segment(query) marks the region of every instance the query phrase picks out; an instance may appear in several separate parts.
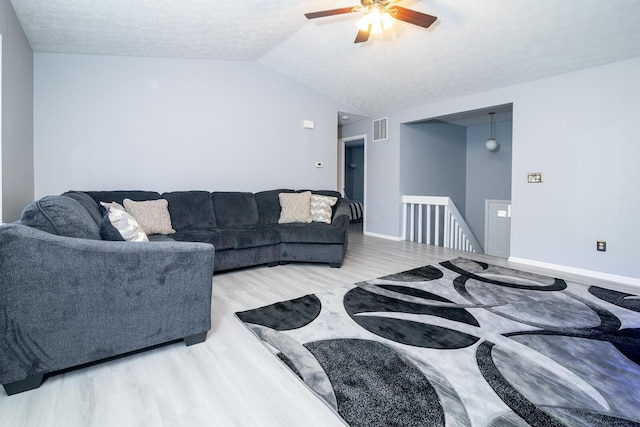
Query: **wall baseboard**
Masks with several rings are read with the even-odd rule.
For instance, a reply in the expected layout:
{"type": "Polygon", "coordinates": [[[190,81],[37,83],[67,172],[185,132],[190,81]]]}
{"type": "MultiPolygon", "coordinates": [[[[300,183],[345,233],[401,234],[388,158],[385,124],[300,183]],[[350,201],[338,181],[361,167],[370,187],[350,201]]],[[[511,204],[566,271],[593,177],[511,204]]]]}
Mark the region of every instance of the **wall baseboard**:
{"type": "Polygon", "coordinates": [[[363,234],[367,235],[368,236],[380,238],[387,239],[387,240],[400,241],[404,240],[402,236],[392,236],[381,234],[364,231],[363,234]]]}
{"type": "Polygon", "coordinates": [[[635,286],[640,288],[640,279],[631,277],[617,275],[573,267],[542,262],[521,258],[509,257],[509,262],[521,264],[536,267],[559,271],[567,273],[591,277],[604,280],[635,286]]]}

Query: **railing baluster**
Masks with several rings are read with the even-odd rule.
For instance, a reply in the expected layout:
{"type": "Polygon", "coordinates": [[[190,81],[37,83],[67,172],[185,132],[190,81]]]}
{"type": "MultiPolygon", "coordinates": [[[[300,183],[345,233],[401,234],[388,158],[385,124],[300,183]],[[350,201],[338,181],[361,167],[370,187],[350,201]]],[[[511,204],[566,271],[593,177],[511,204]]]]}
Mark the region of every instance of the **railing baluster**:
{"type": "Polygon", "coordinates": [[[436,205],[435,208],[435,245],[440,246],[441,246],[440,235],[440,205],[436,205]]]}
{"type": "Polygon", "coordinates": [[[449,197],[423,196],[403,196],[403,216],[402,231],[404,239],[414,242],[429,244],[471,252],[478,252],[476,246],[477,242],[471,231],[449,197]]]}
{"type": "Polygon", "coordinates": [[[431,210],[432,208],[430,204],[427,205],[427,211],[426,238],[426,242],[427,244],[431,244],[431,210]]]}
{"type": "Polygon", "coordinates": [[[448,248],[451,248],[451,233],[450,216],[448,204],[444,206],[444,218],[445,224],[444,226],[446,231],[445,236],[444,246],[448,248]]]}
{"type": "Polygon", "coordinates": [[[416,211],[415,206],[412,202],[411,207],[411,241],[414,242],[416,241],[416,211]]]}
{"type": "Polygon", "coordinates": [[[423,236],[422,232],[423,226],[423,204],[419,204],[418,207],[419,211],[418,212],[418,242],[421,243],[423,242],[423,236]]]}

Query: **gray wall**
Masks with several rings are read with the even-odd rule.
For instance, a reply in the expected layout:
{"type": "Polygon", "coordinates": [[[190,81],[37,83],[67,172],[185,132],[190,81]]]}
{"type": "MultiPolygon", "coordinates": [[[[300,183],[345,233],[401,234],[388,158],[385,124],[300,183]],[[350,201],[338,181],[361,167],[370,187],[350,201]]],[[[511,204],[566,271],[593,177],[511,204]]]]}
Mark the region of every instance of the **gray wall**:
{"type": "Polygon", "coordinates": [[[1,154],[2,161],[0,170],[1,189],[0,193],[1,203],[0,221],[8,222],[18,219],[24,206],[33,201],[34,189],[33,131],[33,53],[9,0],[0,0],[0,31],[2,43],[2,81],[0,110],[1,114],[1,154]]]}
{"type": "Polygon", "coordinates": [[[484,246],[485,199],[511,200],[512,121],[495,123],[495,136],[500,146],[500,151],[493,153],[487,150],[485,144],[490,134],[490,124],[467,127],[466,201],[465,216],[467,223],[481,245],[484,246]]]}
{"type": "Polygon", "coordinates": [[[53,54],[36,54],[34,122],[35,136],[36,196],[59,193],[71,189],[144,189],[162,191],[193,189],[253,191],[277,188],[316,188],[337,189],[337,111],[345,111],[345,106],[253,62],[243,62],[53,54]],[[303,120],[314,120],[315,129],[303,129],[303,120]],[[316,161],[324,162],[324,168],[315,168],[316,161]]]}
{"type": "Polygon", "coordinates": [[[405,125],[401,126],[401,167],[401,194],[410,195],[449,196],[453,201],[461,213],[465,213],[466,157],[466,128],[450,124],[438,122],[427,122],[405,125]]]}
{"type": "MultiPolygon", "coordinates": [[[[640,278],[640,264],[637,259],[640,224],[637,218],[640,207],[638,194],[640,146],[637,142],[637,118],[640,112],[640,58],[629,60],[430,104],[389,114],[389,139],[383,143],[373,144],[367,152],[370,176],[367,182],[369,209],[375,209],[375,220],[367,223],[369,233],[396,239],[401,235],[401,192],[398,183],[400,158],[402,124],[495,105],[513,104],[512,199],[511,259],[536,265],[556,265],[571,271],[589,271],[630,278],[640,278]],[[527,172],[543,172],[544,184],[527,184],[527,172]],[[608,240],[607,253],[595,252],[597,239],[608,240]]],[[[371,120],[360,126],[370,134],[371,120]]],[[[344,128],[343,137],[354,135],[349,128],[344,128]]]]}
{"type": "Polygon", "coordinates": [[[397,232],[398,228],[395,228],[393,232],[387,231],[394,228],[394,224],[389,224],[388,219],[397,212],[397,207],[400,203],[400,178],[399,145],[387,140],[373,142],[371,137],[372,121],[364,119],[341,126],[340,132],[341,138],[363,135],[368,135],[366,151],[367,155],[366,185],[364,233],[369,235],[394,238],[399,239],[397,232]]]}

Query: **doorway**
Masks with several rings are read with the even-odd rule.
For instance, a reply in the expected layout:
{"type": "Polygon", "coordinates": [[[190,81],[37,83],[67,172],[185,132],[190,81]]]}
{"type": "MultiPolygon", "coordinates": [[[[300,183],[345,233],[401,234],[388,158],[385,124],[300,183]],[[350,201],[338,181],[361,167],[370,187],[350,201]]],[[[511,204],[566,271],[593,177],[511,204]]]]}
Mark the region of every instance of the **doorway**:
{"type": "MultiPolygon", "coordinates": [[[[401,189],[404,194],[427,195],[447,195],[453,199],[473,234],[481,246],[486,240],[486,218],[485,200],[510,200],[512,178],[513,104],[486,106],[481,109],[440,116],[405,124],[401,129],[401,189]],[[488,150],[486,143],[491,135],[499,144],[498,149],[488,150]]],[[[500,231],[501,235],[493,234],[490,244],[495,244],[502,257],[509,257],[508,249],[509,227],[502,225],[500,231]],[[497,237],[502,239],[498,244],[497,237]]],[[[500,208],[500,214],[507,208],[500,208]]]]}
{"type": "Polygon", "coordinates": [[[358,214],[352,216],[352,228],[359,226],[360,230],[365,230],[365,219],[364,210],[366,195],[366,134],[357,136],[345,138],[340,140],[340,162],[338,170],[340,171],[339,183],[339,187],[343,195],[349,199],[353,204],[357,203],[359,208],[351,210],[358,214]]]}

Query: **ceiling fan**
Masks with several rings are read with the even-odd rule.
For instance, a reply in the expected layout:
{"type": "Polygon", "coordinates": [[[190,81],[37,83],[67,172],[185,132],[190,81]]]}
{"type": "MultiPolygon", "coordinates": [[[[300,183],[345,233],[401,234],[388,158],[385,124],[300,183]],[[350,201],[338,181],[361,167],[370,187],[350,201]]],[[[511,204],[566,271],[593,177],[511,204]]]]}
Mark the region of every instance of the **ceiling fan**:
{"type": "Polygon", "coordinates": [[[397,6],[390,5],[401,0],[361,0],[361,5],[359,6],[340,8],[308,13],[304,13],[308,19],[312,19],[343,14],[358,12],[365,12],[363,16],[358,23],[359,30],[354,43],[359,43],[368,41],[370,34],[377,34],[392,26],[396,19],[402,21],[426,28],[430,26],[436,21],[437,17],[397,6]]]}

